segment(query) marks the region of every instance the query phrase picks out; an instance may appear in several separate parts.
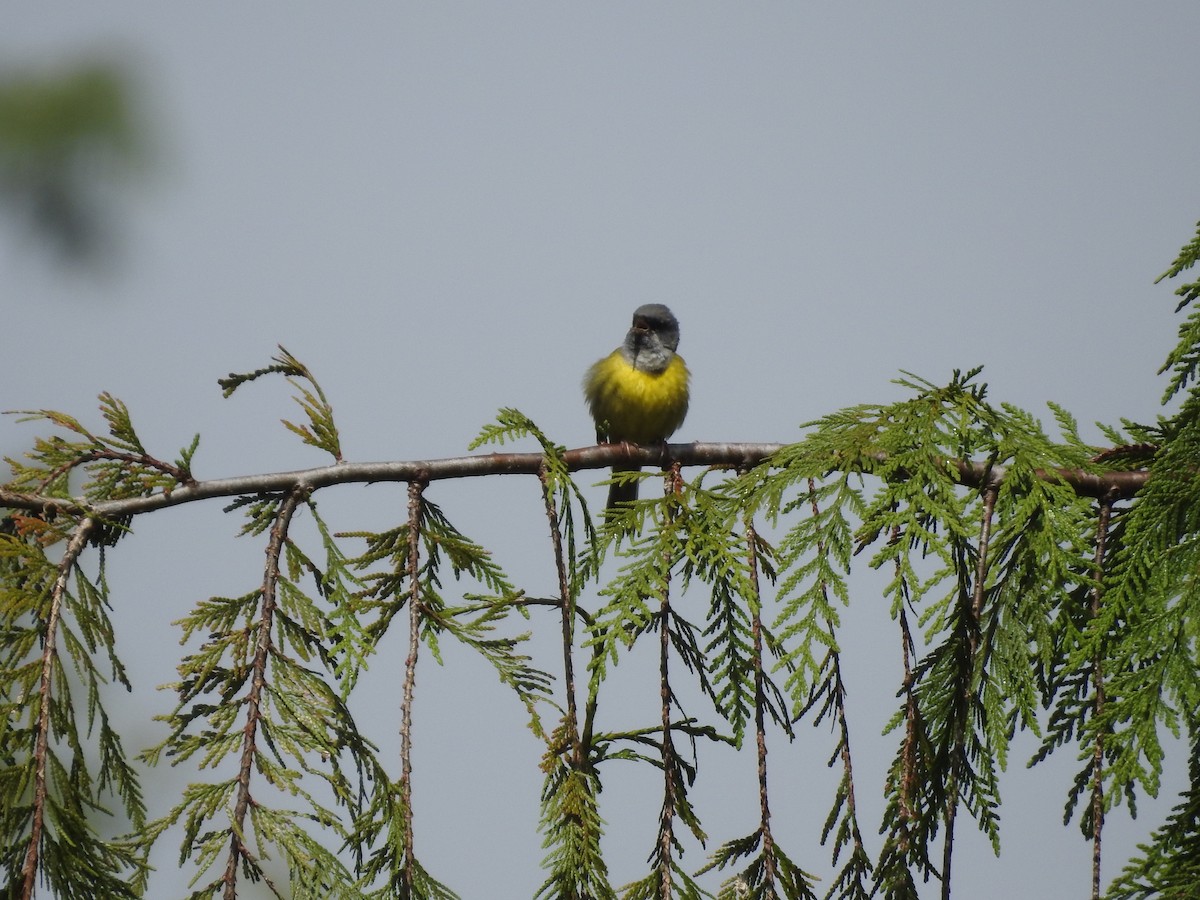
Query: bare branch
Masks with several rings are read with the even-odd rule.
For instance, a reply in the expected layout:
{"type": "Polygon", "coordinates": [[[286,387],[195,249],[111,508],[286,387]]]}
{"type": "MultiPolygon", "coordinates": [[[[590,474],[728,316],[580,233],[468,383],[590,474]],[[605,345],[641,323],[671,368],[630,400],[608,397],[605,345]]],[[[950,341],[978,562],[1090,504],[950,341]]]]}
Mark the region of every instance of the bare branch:
{"type": "MultiPolygon", "coordinates": [[[[311,469],[214,479],[186,484],[167,493],[89,504],[81,498],[71,499],[0,490],[0,506],[37,511],[48,509],[114,519],[201,500],[261,493],[285,493],[302,487],[311,490],[342,484],[389,482],[431,481],[502,474],[538,476],[544,460],[541,453],[492,453],[430,460],[342,463],[311,469]]],[[[683,466],[709,466],[734,469],[756,466],[789,445],[777,443],[716,443],[667,444],[657,448],[620,444],[606,444],[565,451],[564,459],[570,471],[610,468],[615,463],[668,466],[675,462],[683,466]]],[[[1097,473],[1061,468],[1038,473],[1043,477],[1061,479],[1083,496],[1115,500],[1132,498],[1145,483],[1149,474],[1144,470],[1097,473]]],[[[967,460],[952,461],[962,485],[978,487],[1004,480],[1005,467],[967,460]]],[[[830,470],[839,468],[839,460],[830,458],[830,470]]]]}

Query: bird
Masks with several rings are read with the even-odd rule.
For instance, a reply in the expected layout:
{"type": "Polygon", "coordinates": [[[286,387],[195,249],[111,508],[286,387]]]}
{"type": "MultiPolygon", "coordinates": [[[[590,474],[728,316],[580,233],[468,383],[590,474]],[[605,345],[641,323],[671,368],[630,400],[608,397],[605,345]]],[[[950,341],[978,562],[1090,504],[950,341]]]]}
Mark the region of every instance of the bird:
{"type": "MultiPolygon", "coordinates": [[[[653,444],[666,441],[682,424],[688,410],[690,373],[682,357],[676,353],[680,337],[679,321],[666,305],[654,303],[640,306],[634,312],[631,326],[621,346],[592,365],[584,377],[583,390],[595,425],[597,443],[653,444]]],[[[605,514],[611,513],[618,505],[630,503],[637,499],[638,483],[635,479],[610,485],[605,514]]],[[[613,468],[613,473],[641,470],[639,465],[622,464],[613,468]]]]}

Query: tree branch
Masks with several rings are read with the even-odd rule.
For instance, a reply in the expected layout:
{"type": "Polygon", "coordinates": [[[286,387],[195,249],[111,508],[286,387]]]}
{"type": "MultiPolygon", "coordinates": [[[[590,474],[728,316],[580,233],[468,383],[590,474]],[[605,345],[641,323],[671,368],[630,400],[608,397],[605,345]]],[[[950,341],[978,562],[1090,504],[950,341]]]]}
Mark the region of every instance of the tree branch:
{"type": "MultiPolygon", "coordinates": [[[[36,511],[51,510],[106,519],[116,519],[201,500],[264,493],[284,493],[299,489],[313,490],[339,484],[432,481],[491,475],[538,475],[544,460],[540,452],[483,454],[428,460],[346,463],[296,471],[260,474],[192,482],[165,493],[90,504],[83,498],[62,498],[0,489],[0,507],[36,511]]],[[[615,463],[635,463],[647,466],[658,465],[707,466],[736,469],[756,466],[789,445],[778,443],[714,442],[641,447],[624,444],[605,444],[568,450],[563,456],[570,472],[609,468],[615,463]]],[[[1095,472],[1064,468],[1038,472],[1043,477],[1061,478],[1083,496],[1116,501],[1133,497],[1148,480],[1147,470],[1095,472]]],[[[1005,476],[1005,467],[984,462],[953,460],[959,482],[976,488],[988,483],[999,484],[1005,476]]],[[[831,456],[830,469],[839,469],[839,460],[831,456]]],[[[879,453],[874,460],[883,462],[886,457],[879,453]]]]}

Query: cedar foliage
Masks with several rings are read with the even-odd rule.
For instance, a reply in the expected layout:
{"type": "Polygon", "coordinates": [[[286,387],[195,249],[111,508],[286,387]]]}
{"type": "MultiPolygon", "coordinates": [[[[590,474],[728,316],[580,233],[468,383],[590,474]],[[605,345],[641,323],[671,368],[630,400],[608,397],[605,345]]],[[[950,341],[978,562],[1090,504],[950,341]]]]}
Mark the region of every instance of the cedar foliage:
{"type": "MultiPolygon", "coordinates": [[[[915,898],[931,879],[950,897],[955,832],[970,824],[1000,848],[1002,781],[1019,731],[1040,741],[1030,766],[1064,750],[1080,763],[1064,794],[1064,814],[1096,848],[1093,896],[1100,896],[1099,862],[1105,812],[1158,792],[1168,759],[1164,736],[1184,737],[1188,788],[1106,889],[1108,898],[1188,897],[1200,881],[1200,677],[1197,664],[1200,460],[1200,282],[1178,288],[1184,321],[1163,369],[1176,413],[1103,431],[1113,447],[1087,446],[1068,411],[1051,405],[1055,437],[1030,413],[990,399],[978,371],[956,372],[944,386],[906,374],[907,400],[840,410],[810,424],[801,442],[763,449],[749,466],[746,447],[694,446],[691,457],[717,465],[685,478],[681,448],[667,448],[667,490],[595,525],[575,480],[582,451],[565,451],[516,410],[502,410],[475,446],[532,441],[556,577],[554,596],[532,597],[434,499],[437,465],[359,468],[343,461],[333,410],[311,371],[284,349],[267,367],[221,380],[227,395],[263,377],[287,377],[304,418],[286,428],[333,459],[333,468],[204,484],[191,475],[198,437],[168,462],[142,446],[129,411],[116,397],[100,395],[103,434],[53,410],[24,414],[45,428],[0,491],[0,798],[0,876],[7,896],[151,897],[147,852],[170,828],[183,833],[178,863],[193,875],[191,898],[236,897],[241,884],[261,881],[278,897],[453,898],[453,873],[428,873],[416,853],[411,761],[416,670],[452,639],[487,661],[525,710],[526,725],[542,743],[543,898],[915,898]],[[170,505],[219,496],[267,552],[261,580],[231,597],[197,598],[177,623],[196,648],[181,660],[163,741],[131,752],[108,722],[114,687],[128,687],[108,609],[122,597],[107,581],[105,561],[142,517],[170,505]],[[841,611],[860,598],[852,576],[861,566],[881,570],[903,675],[888,732],[893,758],[883,786],[856,782],[839,631],[841,611]],[[766,745],[799,741],[799,723],[831,725],[830,764],[841,773],[821,832],[825,851],[796,844],[775,826],[770,803],[789,789],[769,781],[766,745]],[[644,876],[614,886],[602,848],[602,785],[621,776],[616,761],[653,768],[662,785],[644,876]],[[701,747],[716,741],[733,747],[758,776],[757,820],[714,825],[692,801],[701,747]],[[408,481],[408,513],[384,532],[332,533],[318,512],[317,495],[347,482],[408,481]],[[348,702],[374,653],[400,647],[407,665],[395,708],[376,717],[401,722],[401,760],[384,759],[348,702]],[[619,700],[607,690],[611,674],[640,642],[656,656],[660,718],[602,731],[598,722],[621,720],[619,700]],[[189,767],[195,777],[166,817],[147,822],[142,783],[165,763],[189,767]],[[561,631],[561,659],[533,659],[524,646],[533,628],[561,631]],[[883,790],[883,822],[860,823],[855,798],[862,790],[883,790]],[[684,838],[713,846],[705,866],[684,865],[684,838]],[[300,515],[315,524],[316,543],[303,547],[291,527],[300,515]],[[274,883],[261,863],[269,855],[286,861],[288,883],[274,883]],[[833,868],[820,879],[809,870],[828,852],[833,868]],[[706,713],[684,709],[697,695],[707,700],[706,713]]],[[[481,457],[477,475],[519,470],[519,455],[481,457]]],[[[1200,231],[1163,277],[1181,276],[1200,256],[1200,231]]]]}

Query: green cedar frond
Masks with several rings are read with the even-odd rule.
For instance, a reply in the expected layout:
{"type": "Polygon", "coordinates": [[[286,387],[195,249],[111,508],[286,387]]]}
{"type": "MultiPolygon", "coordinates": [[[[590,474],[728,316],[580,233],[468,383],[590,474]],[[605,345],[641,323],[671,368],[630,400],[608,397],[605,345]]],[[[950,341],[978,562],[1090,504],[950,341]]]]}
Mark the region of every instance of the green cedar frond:
{"type": "Polygon", "coordinates": [[[373,645],[368,639],[364,628],[354,610],[354,600],[366,584],[351,571],[352,562],[344,553],[318,511],[316,503],[310,499],[308,509],[317,528],[326,559],[322,570],[309,561],[308,566],[317,590],[329,607],[328,619],[323,623],[329,662],[341,688],[343,701],[348,697],[373,650],[373,645]]]}
{"type": "Polygon", "coordinates": [[[663,558],[677,558],[679,548],[674,539],[674,530],[657,528],[651,537],[640,537],[624,555],[629,560],[599,593],[608,600],[595,614],[592,634],[583,645],[594,652],[589,667],[594,686],[605,678],[608,664],[617,665],[623,650],[629,649],[640,635],[650,630],[654,624],[658,602],[667,588],[669,573],[663,566],[663,558]]]}
{"type": "Polygon", "coordinates": [[[298,425],[286,419],[281,421],[287,429],[300,437],[303,442],[329,453],[337,462],[342,460],[340,439],[333,417],[333,410],[311,370],[280,344],[271,365],[244,374],[232,373],[218,381],[225,398],[229,397],[241,386],[264,376],[272,374],[282,374],[299,393],[294,399],[306,415],[307,423],[298,425]]]}
{"type": "Polygon", "coordinates": [[[432,877],[424,868],[418,860],[412,860],[413,882],[410,895],[413,900],[460,900],[459,895],[443,883],[432,877]]]}
{"type": "Polygon", "coordinates": [[[1188,898],[1193,896],[1200,881],[1200,735],[1194,718],[1190,724],[1189,782],[1164,824],[1155,830],[1148,842],[1138,846],[1139,855],[1130,861],[1110,886],[1106,896],[1112,900],[1150,900],[1154,898],[1188,898]]]}
{"type": "MultiPolygon", "coordinates": [[[[1035,418],[1011,406],[991,407],[974,371],[956,374],[945,388],[910,375],[901,381],[918,396],[887,407],[859,406],[822,418],[802,443],[785,449],[735,483],[730,494],[749,508],[799,518],[780,542],[780,599],[786,604],[775,625],[794,673],[788,683],[797,709],[809,709],[821,695],[808,686],[821,683],[828,711],[832,686],[819,680],[823,660],[835,659],[838,612],[831,599],[848,600],[847,575],[855,542],[861,547],[888,536],[869,564],[894,568],[895,576],[887,588],[894,616],[917,607],[933,650],[916,668],[908,739],[893,772],[887,820],[898,824],[882,857],[875,882],[902,897],[911,869],[934,873],[925,851],[947,803],[963,802],[994,842],[998,839],[998,777],[1014,727],[1038,728],[1039,673],[1048,670],[1062,639],[1049,625],[1075,585],[1092,582],[1088,538],[1091,506],[1064,484],[1045,475],[1061,465],[1095,471],[1094,450],[1078,439],[1075,421],[1051,405],[1067,443],[1050,442],[1035,418]],[[963,598],[972,596],[981,500],[960,486],[958,473],[949,460],[983,460],[997,471],[996,511],[978,623],[964,616],[963,598]],[[865,474],[883,482],[873,497],[864,497],[860,484],[865,474]],[[932,789],[926,797],[899,793],[902,783],[932,789]],[[948,779],[956,786],[953,797],[938,792],[948,779]]],[[[843,800],[837,799],[827,829],[843,800]]]]}
{"type": "Polygon", "coordinates": [[[679,864],[675,859],[668,861],[670,877],[665,894],[661,874],[657,869],[652,871],[642,878],[620,888],[620,900],[658,900],[665,896],[682,900],[699,900],[713,895],[699,887],[693,879],[679,864]]]}
{"type": "Polygon", "coordinates": [[[307,415],[308,423],[298,425],[286,419],[281,421],[287,429],[301,438],[304,443],[330,453],[337,462],[342,460],[339,436],[333,418],[332,408],[325,399],[322,390],[313,382],[313,388],[305,387],[293,379],[288,380],[299,392],[299,396],[294,398],[307,415]]]}
{"type": "MultiPolygon", "coordinates": [[[[612,760],[639,760],[661,769],[663,752],[661,723],[639,728],[607,732],[594,734],[591,761],[595,765],[612,760]]],[[[691,717],[672,721],[670,725],[671,732],[686,737],[695,749],[696,739],[717,741],[736,746],[733,738],[719,733],[714,726],[701,724],[697,719],[691,717]]],[[[682,770],[687,773],[689,786],[695,779],[696,765],[681,762],[682,770]]]]}
{"type": "Polygon", "coordinates": [[[425,501],[421,527],[422,537],[426,542],[425,550],[430,560],[439,560],[444,555],[456,579],[466,575],[481,585],[493,595],[509,597],[515,596],[516,590],[488,550],[459,531],[436,505],[425,501]]]}
{"type": "Polygon", "coordinates": [[[610,736],[600,736],[596,742],[598,756],[608,759],[641,759],[657,767],[664,772],[666,782],[659,817],[659,830],[647,860],[651,870],[650,875],[622,889],[625,896],[676,896],[699,897],[699,888],[679,866],[677,861],[684,851],[673,827],[676,819],[683,822],[703,847],[707,839],[687,792],[696,778],[696,766],[677,752],[672,734],[678,731],[690,736],[694,754],[696,735],[715,738],[713,728],[698,726],[691,719],[670,725],[668,736],[664,738],[661,728],[619,738],[649,744],[657,749],[657,756],[650,756],[624,750],[612,750],[606,746],[610,736]],[[670,883],[663,885],[664,878],[670,883]]]}
{"type": "MultiPolygon", "coordinates": [[[[644,533],[632,535],[630,546],[619,553],[627,561],[599,594],[608,599],[592,618],[590,638],[583,644],[593,652],[589,665],[594,694],[606,676],[608,664],[615,664],[642,633],[657,627],[667,627],[669,641],[700,688],[740,731],[748,716],[753,690],[748,666],[749,628],[743,604],[753,602],[744,539],[732,531],[729,505],[701,487],[701,478],[684,487],[679,500],[674,497],[641,501],[632,506],[636,514],[655,524],[644,533]],[[660,622],[658,608],[675,568],[679,574],[681,593],[699,581],[711,591],[708,619],[702,635],[710,640],[701,650],[696,626],[671,608],[664,622],[660,622]]],[[[600,543],[619,539],[623,529],[606,527],[600,543]]],[[[771,570],[765,543],[760,548],[766,570],[771,570]]]]}
{"type": "MultiPolygon", "coordinates": [[[[1159,370],[1160,374],[1171,368],[1174,372],[1163,397],[1164,404],[1195,380],[1200,362],[1200,310],[1193,309],[1179,327],[1179,341],[1159,370]]],[[[1178,276],[1195,265],[1200,256],[1200,222],[1196,234],[1189,243],[1184,246],[1168,270],[1158,277],[1155,283],[1178,276]]],[[[1180,299],[1176,307],[1176,313],[1200,298],[1200,280],[1180,285],[1174,292],[1180,299]]]]}
{"type": "MultiPolygon", "coordinates": [[[[70,497],[70,475],[79,468],[87,475],[82,487],[84,499],[90,503],[150,496],[156,493],[170,493],[175,487],[191,483],[190,462],[199,442],[198,435],[178,463],[169,463],[154,457],[147,452],[135,430],[127,407],[109,393],[99,395],[101,413],[109,427],[109,435],[94,434],[74,418],[51,410],[25,411],[20,421],[45,421],[80,439],[70,440],[58,435],[35,439],[33,448],[23,456],[30,463],[7,458],[14,477],[5,487],[12,490],[62,498],[70,497]]],[[[128,522],[111,522],[106,535],[97,535],[97,543],[113,543],[128,522]]]]}
{"type": "Polygon", "coordinates": [[[493,444],[502,446],[506,443],[528,437],[532,437],[546,450],[555,450],[554,455],[560,455],[564,448],[551,442],[545,434],[534,422],[517,409],[505,407],[498,411],[495,423],[488,423],[482,428],[479,434],[468,446],[468,450],[474,450],[486,445],[493,444]]]}
{"type": "Polygon", "coordinates": [[[777,614],[774,625],[780,643],[788,649],[781,661],[791,670],[785,684],[792,698],[793,714],[808,703],[811,688],[819,675],[820,659],[837,646],[834,630],[841,621],[833,600],[844,606],[849,600],[847,581],[854,531],[845,513],[846,506],[855,507],[857,494],[847,478],[838,478],[813,490],[807,487],[787,507],[799,517],[781,541],[778,556],[783,575],[777,596],[783,607],[777,614]]]}
{"type": "Polygon", "coordinates": [[[1200,621],[1200,585],[1195,574],[1200,568],[1200,483],[1194,461],[1200,457],[1200,399],[1188,397],[1171,426],[1172,437],[1155,454],[1146,486],[1123,518],[1124,530],[1105,577],[1103,606],[1077,646],[1072,660],[1076,668],[1099,656],[1104,658],[1110,696],[1102,714],[1087,724],[1084,737],[1090,741],[1102,733],[1113,758],[1105,773],[1110,792],[1119,797],[1136,784],[1152,794],[1157,793],[1164,756],[1159,727],[1178,733],[1182,714],[1200,707],[1200,686],[1195,677],[1195,643],[1200,621]]]}
{"type": "Polygon", "coordinates": [[[99,821],[113,816],[105,798],[117,797],[124,822],[136,831],[145,825],[145,808],[141,787],[101,699],[102,686],[111,679],[128,688],[124,670],[116,654],[114,633],[107,613],[109,602],[102,551],[97,575],[91,577],[78,561],[90,527],[86,521],[76,526],[64,558],[56,564],[47,557],[43,543],[33,536],[0,532],[0,685],[0,873],[5,895],[21,896],[22,871],[35,816],[40,816],[42,828],[37,861],[37,875],[57,896],[73,898],[96,896],[135,897],[143,890],[148,872],[145,843],[137,840],[104,840],[98,830],[99,821]],[[45,780],[44,797],[36,795],[39,772],[45,780]],[[107,661],[108,676],[98,669],[97,657],[107,661]],[[89,873],[86,882],[78,878],[80,871],[89,873]]]}
{"type": "MultiPolygon", "coordinates": [[[[443,568],[448,567],[455,580],[467,578],[481,586],[483,595],[494,597],[506,609],[511,609],[518,592],[489,551],[458,530],[438,506],[422,496],[419,525],[422,552],[419,573],[420,597],[426,611],[439,614],[427,618],[423,638],[430,641],[436,655],[436,641],[446,603],[441,593],[443,568]]],[[[394,618],[408,603],[408,524],[381,533],[359,532],[340,533],[338,537],[353,537],[366,541],[364,553],[348,561],[356,570],[368,573],[360,577],[366,588],[357,592],[352,603],[354,614],[366,618],[365,635],[376,645],[386,632],[394,618]],[[387,563],[386,568],[370,571],[379,563],[387,563]]]]}
{"type": "Polygon", "coordinates": [[[607,868],[600,847],[603,825],[596,798],[601,785],[594,771],[572,765],[554,748],[570,745],[569,734],[570,724],[564,720],[552,738],[543,765],[546,775],[543,787],[539,831],[544,835],[543,848],[548,852],[542,864],[549,874],[534,896],[546,900],[565,898],[600,900],[615,900],[616,894],[609,883],[607,868]]]}
{"type": "Polygon", "coordinates": [[[531,665],[532,657],[517,652],[517,648],[531,636],[527,633],[511,637],[494,636],[497,623],[503,620],[512,608],[505,598],[493,598],[482,611],[476,613],[475,608],[450,608],[426,611],[437,629],[445,631],[478,653],[494,667],[502,683],[514,690],[529,714],[531,727],[535,734],[542,735],[538,706],[551,697],[554,676],[531,665]]]}
{"type": "Polygon", "coordinates": [[[556,526],[564,540],[568,579],[573,591],[577,594],[582,581],[594,574],[598,566],[581,569],[578,551],[579,542],[576,523],[575,504],[580,507],[585,541],[590,544],[595,541],[596,533],[582,492],[572,478],[564,457],[567,448],[554,442],[530,419],[518,410],[511,408],[503,408],[498,412],[496,422],[484,426],[479,434],[469,445],[468,449],[473,450],[489,444],[503,445],[508,442],[530,437],[537,441],[543,453],[543,475],[546,488],[557,514],[556,526]]]}
{"type": "Polygon", "coordinates": [[[134,430],[127,406],[107,392],[99,394],[101,412],[109,427],[110,438],[108,442],[111,446],[132,454],[145,454],[146,450],[134,430]]]}
{"type": "MultiPolygon", "coordinates": [[[[686,487],[674,523],[682,536],[682,585],[685,590],[699,581],[709,593],[709,606],[702,636],[708,639],[701,652],[695,637],[695,627],[671,613],[671,642],[699,686],[734,729],[734,739],[739,745],[754,708],[754,675],[751,663],[753,641],[748,609],[757,609],[761,602],[754,589],[745,537],[736,530],[739,512],[722,493],[703,489],[703,474],[686,487]]],[[[775,575],[771,549],[765,540],[758,536],[755,545],[756,563],[768,579],[775,575]]],[[[790,720],[775,707],[771,714],[790,732],[790,720]]],[[[779,691],[770,683],[771,698],[777,697],[779,691]]]]}
{"type": "Polygon", "coordinates": [[[865,850],[856,812],[850,763],[849,731],[845,721],[845,703],[846,691],[841,672],[840,654],[830,649],[820,669],[821,679],[815,684],[808,704],[800,712],[801,717],[813,709],[818,709],[812,723],[815,727],[828,717],[834,719],[833,725],[837,729],[838,739],[828,761],[830,768],[841,762],[842,774],[821,834],[821,843],[826,845],[833,836],[832,860],[836,864],[843,850],[849,845],[851,851],[825,896],[826,900],[836,897],[842,900],[867,900],[873,867],[865,850]]]}
{"type": "MultiPolygon", "coordinates": [[[[524,609],[514,602],[520,596],[490,552],[457,530],[438,506],[422,496],[420,515],[420,538],[422,545],[419,585],[422,608],[422,634],[439,660],[438,635],[445,631],[486,658],[496,670],[502,683],[513,689],[527,709],[534,732],[541,733],[538,706],[550,696],[553,676],[531,665],[531,657],[515,652],[528,636],[505,637],[493,635],[497,625],[512,609],[524,609]],[[440,571],[446,563],[457,580],[466,577],[485,588],[486,594],[471,594],[474,604],[449,608],[440,594],[440,571]]],[[[362,615],[376,617],[363,626],[362,637],[368,647],[376,647],[398,613],[408,603],[408,525],[380,534],[359,533],[352,536],[367,540],[367,551],[348,563],[362,571],[386,561],[387,569],[371,572],[355,581],[366,587],[346,602],[346,611],[353,614],[356,628],[362,615]]]]}
{"type": "Polygon", "coordinates": [[[328,829],[333,823],[315,815],[293,813],[264,806],[256,806],[251,809],[253,828],[261,844],[278,848],[287,864],[289,879],[287,897],[300,900],[361,900],[361,894],[354,876],[330,849],[319,842],[306,830],[303,820],[310,819],[318,827],[318,831],[328,829]]]}
{"type": "Polygon", "coordinates": [[[537,441],[542,451],[544,460],[542,474],[548,501],[552,503],[556,518],[554,526],[562,537],[571,596],[577,596],[583,582],[594,575],[597,567],[581,567],[575,505],[580,507],[585,539],[589,544],[594,542],[596,535],[584,496],[572,478],[564,458],[565,447],[552,441],[534,422],[517,409],[503,408],[498,412],[496,422],[485,425],[478,436],[469,444],[468,449],[473,450],[489,444],[502,445],[508,442],[530,437],[537,441]]]}
{"type": "Polygon", "coordinates": [[[240,387],[261,377],[271,374],[282,374],[288,377],[307,377],[308,373],[305,367],[280,345],[277,349],[281,352],[271,359],[273,364],[244,374],[231,373],[227,376],[218,380],[225,398],[229,397],[240,387]]]}
{"type": "Polygon", "coordinates": [[[174,465],[191,478],[191,469],[192,461],[199,447],[201,438],[198,432],[187,447],[181,448],[179,456],[174,465]]]}
{"type": "Polygon", "coordinates": [[[725,880],[716,896],[718,900],[773,900],[778,897],[787,900],[818,900],[814,888],[814,877],[796,866],[779,845],[773,842],[768,846],[764,846],[762,829],[744,837],[726,842],[711,855],[709,863],[696,874],[735,867],[743,859],[750,860],[745,866],[725,880]]]}
{"type": "Polygon", "coordinates": [[[874,868],[868,855],[861,845],[855,845],[843,866],[832,879],[828,890],[823,896],[823,900],[868,900],[872,895],[872,880],[874,868]]]}
{"type": "Polygon", "coordinates": [[[360,886],[366,892],[360,895],[369,900],[391,900],[401,897],[411,900],[459,900],[459,896],[447,886],[430,875],[416,858],[409,859],[405,850],[407,822],[400,783],[385,780],[355,823],[355,833],[368,836],[361,845],[379,844],[369,857],[360,861],[360,886]]]}
{"type": "MultiPolygon", "coordinates": [[[[1170,369],[1174,373],[1169,381],[1162,398],[1164,404],[1186,389],[1191,382],[1195,381],[1200,364],[1200,308],[1194,307],[1180,325],[1178,331],[1179,344],[1169,355],[1158,372],[1162,373],[1170,369]]],[[[1181,301],[1181,307],[1194,301],[1200,282],[1194,282],[1179,289],[1188,293],[1187,299],[1181,301]]]]}
{"type": "MultiPolygon", "coordinates": [[[[365,662],[368,646],[356,624],[343,613],[357,584],[311,500],[307,505],[317,524],[326,555],[322,566],[290,538],[287,529],[300,498],[259,497],[240,499],[232,508],[245,508],[249,519],[244,535],[266,531],[265,521],[275,514],[267,582],[273,586],[270,596],[260,587],[238,598],[210,598],[181,621],[185,636],[204,635],[203,643],[180,663],[177,708],[167,719],[172,731],[165,740],[144,755],[152,763],[165,754],[177,762],[195,757],[201,769],[218,767],[228,760],[252,754],[253,786],[236,779],[191,786],[175,809],[146,829],[155,837],[177,822],[185,824],[180,863],[194,860],[198,879],[229,856],[232,836],[238,834],[240,870],[250,880],[265,878],[240,820],[232,814],[235,801],[253,789],[246,829],[261,848],[277,848],[289,862],[291,896],[358,896],[356,878],[338,862],[333,849],[316,842],[297,821],[305,818],[361,861],[374,832],[347,828],[338,811],[356,823],[388,781],[369,741],[362,737],[346,704],[346,686],[339,683],[339,672],[353,677],[365,662]],[[267,804],[264,784],[303,803],[306,812],[295,813],[267,804]],[[247,722],[254,731],[255,743],[247,745],[247,722]],[[301,586],[310,577],[314,588],[312,595],[301,586]],[[319,784],[321,800],[308,785],[319,784]],[[269,623],[270,640],[262,644],[269,623]]],[[[208,896],[223,882],[219,879],[197,890],[194,896],[208,896]]]]}
{"type": "MultiPolygon", "coordinates": [[[[1197,223],[1197,230],[1191,241],[1182,248],[1172,265],[1161,275],[1156,280],[1156,284],[1167,278],[1173,278],[1193,267],[1200,258],[1200,223],[1197,223]]],[[[1186,285],[1177,292],[1185,298],[1177,307],[1177,311],[1196,297],[1196,287],[1192,285],[1186,285]]]]}

